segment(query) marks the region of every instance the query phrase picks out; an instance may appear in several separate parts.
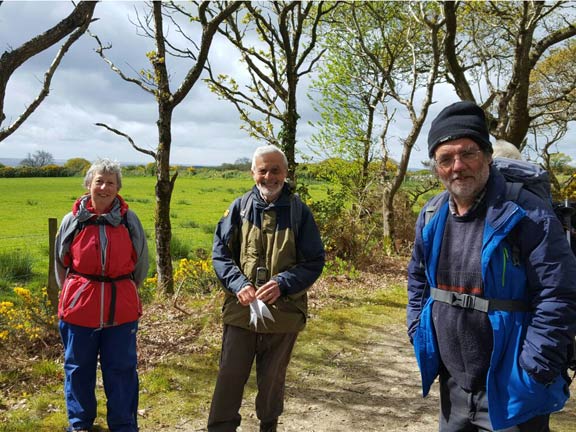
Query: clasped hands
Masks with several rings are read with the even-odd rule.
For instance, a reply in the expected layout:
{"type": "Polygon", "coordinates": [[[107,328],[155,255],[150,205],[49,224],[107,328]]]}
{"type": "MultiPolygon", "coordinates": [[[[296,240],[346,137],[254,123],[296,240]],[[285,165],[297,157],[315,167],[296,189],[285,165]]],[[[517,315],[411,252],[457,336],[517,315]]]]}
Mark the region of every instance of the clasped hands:
{"type": "Polygon", "coordinates": [[[253,301],[257,299],[269,304],[273,304],[281,295],[280,288],[276,280],[271,279],[257,289],[252,285],[248,285],[241,289],[237,294],[238,301],[244,306],[250,305],[253,301]]]}
{"type": "Polygon", "coordinates": [[[275,323],[275,320],[265,303],[272,304],[280,297],[280,290],[278,284],[275,280],[271,280],[266,283],[257,289],[255,289],[253,285],[248,285],[241,290],[237,295],[239,302],[244,306],[250,306],[250,320],[249,325],[254,327],[255,332],[258,330],[258,324],[259,320],[266,327],[265,317],[275,323]]]}

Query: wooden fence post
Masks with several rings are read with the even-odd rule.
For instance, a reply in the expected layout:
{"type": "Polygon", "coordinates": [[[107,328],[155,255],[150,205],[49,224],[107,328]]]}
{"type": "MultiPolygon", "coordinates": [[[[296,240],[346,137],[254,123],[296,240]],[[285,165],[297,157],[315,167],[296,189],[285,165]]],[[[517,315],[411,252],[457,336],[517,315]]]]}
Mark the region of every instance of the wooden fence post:
{"type": "Polygon", "coordinates": [[[48,280],[47,294],[50,301],[52,311],[55,315],[57,313],[58,305],[58,293],[59,289],[56,280],[55,269],[54,265],[55,261],[55,239],[57,231],[57,218],[48,218],[49,234],[49,257],[48,280]]]}

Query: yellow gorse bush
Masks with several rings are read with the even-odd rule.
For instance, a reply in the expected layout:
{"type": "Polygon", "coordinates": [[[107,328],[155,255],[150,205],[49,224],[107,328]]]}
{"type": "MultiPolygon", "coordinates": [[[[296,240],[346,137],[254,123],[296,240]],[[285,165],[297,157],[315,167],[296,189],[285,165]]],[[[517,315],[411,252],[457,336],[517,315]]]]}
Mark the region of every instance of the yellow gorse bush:
{"type": "Polygon", "coordinates": [[[19,344],[24,344],[44,338],[50,333],[55,331],[55,325],[57,321],[56,315],[52,314],[46,288],[43,288],[40,294],[35,295],[27,289],[20,287],[15,287],[14,292],[18,298],[17,302],[5,301],[0,302],[0,344],[17,346],[19,344]]]}
{"type": "MultiPolygon", "coordinates": [[[[212,263],[211,259],[200,259],[196,260],[188,259],[181,259],[178,263],[177,267],[174,272],[174,278],[175,286],[179,287],[179,291],[194,293],[208,293],[213,289],[219,286],[219,282],[212,268],[212,263]]],[[[154,298],[157,290],[158,279],[157,275],[145,279],[139,291],[143,303],[148,303],[154,298]]]]}
{"type": "Polygon", "coordinates": [[[186,258],[180,260],[177,268],[174,273],[174,279],[176,286],[180,286],[187,292],[206,293],[217,287],[219,282],[212,268],[212,263],[210,259],[191,260],[186,258]]]}

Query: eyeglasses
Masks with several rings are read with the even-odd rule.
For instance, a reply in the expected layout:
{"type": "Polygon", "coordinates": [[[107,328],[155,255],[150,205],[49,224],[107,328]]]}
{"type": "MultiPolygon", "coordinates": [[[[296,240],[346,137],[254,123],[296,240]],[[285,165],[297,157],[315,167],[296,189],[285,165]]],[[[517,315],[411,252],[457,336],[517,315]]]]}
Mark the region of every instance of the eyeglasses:
{"type": "Polygon", "coordinates": [[[436,164],[443,170],[447,170],[453,167],[453,166],[457,157],[462,163],[468,164],[477,161],[479,157],[482,152],[481,150],[469,150],[453,155],[449,155],[443,156],[435,160],[436,164]]]}

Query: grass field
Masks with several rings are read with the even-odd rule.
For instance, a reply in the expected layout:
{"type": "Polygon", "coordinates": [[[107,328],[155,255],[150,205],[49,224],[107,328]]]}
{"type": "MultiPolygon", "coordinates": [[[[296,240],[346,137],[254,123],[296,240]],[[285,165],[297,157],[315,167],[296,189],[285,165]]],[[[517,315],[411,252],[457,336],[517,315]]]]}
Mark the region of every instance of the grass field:
{"type": "MultiPolygon", "coordinates": [[[[0,188],[3,204],[0,210],[3,226],[0,236],[0,250],[29,247],[31,243],[41,243],[37,238],[47,238],[47,219],[52,218],[60,220],[71,208],[73,203],[84,191],[81,178],[46,178],[0,179],[0,188]]],[[[171,205],[171,215],[174,235],[187,237],[195,246],[202,247],[209,245],[215,224],[233,199],[251,187],[253,181],[247,176],[246,180],[238,179],[221,179],[190,177],[179,178],[176,182],[171,205]]],[[[123,187],[120,193],[140,218],[150,238],[153,238],[155,198],[154,194],[155,178],[145,177],[125,177],[123,181],[123,187]]]]}
{"type": "MultiPolygon", "coordinates": [[[[32,257],[33,265],[33,280],[45,280],[48,270],[48,218],[56,218],[59,224],[63,216],[70,211],[74,202],[84,191],[82,178],[78,177],[62,178],[0,178],[0,194],[2,201],[0,208],[0,218],[2,225],[0,232],[0,253],[20,252],[32,257]]],[[[210,251],[215,227],[219,219],[233,200],[253,186],[253,180],[247,172],[244,177],[225,178],[206,175],[186,176],[179,177],[176,182],[171,202],[171,218],[173,238],[186,246],[192,253],[199,249],[210,251]]],[[[155,271],[153,265],[155,254],[154,236],[155,186],[156,179],[152,177],[124,177],[120,193],[139,217],[148,236],[151,255],[151,272],[155,271]]],[[[322,185],[310,185],[310,193],[313,198],[320,199],[324,193],[322,185]]]]}

